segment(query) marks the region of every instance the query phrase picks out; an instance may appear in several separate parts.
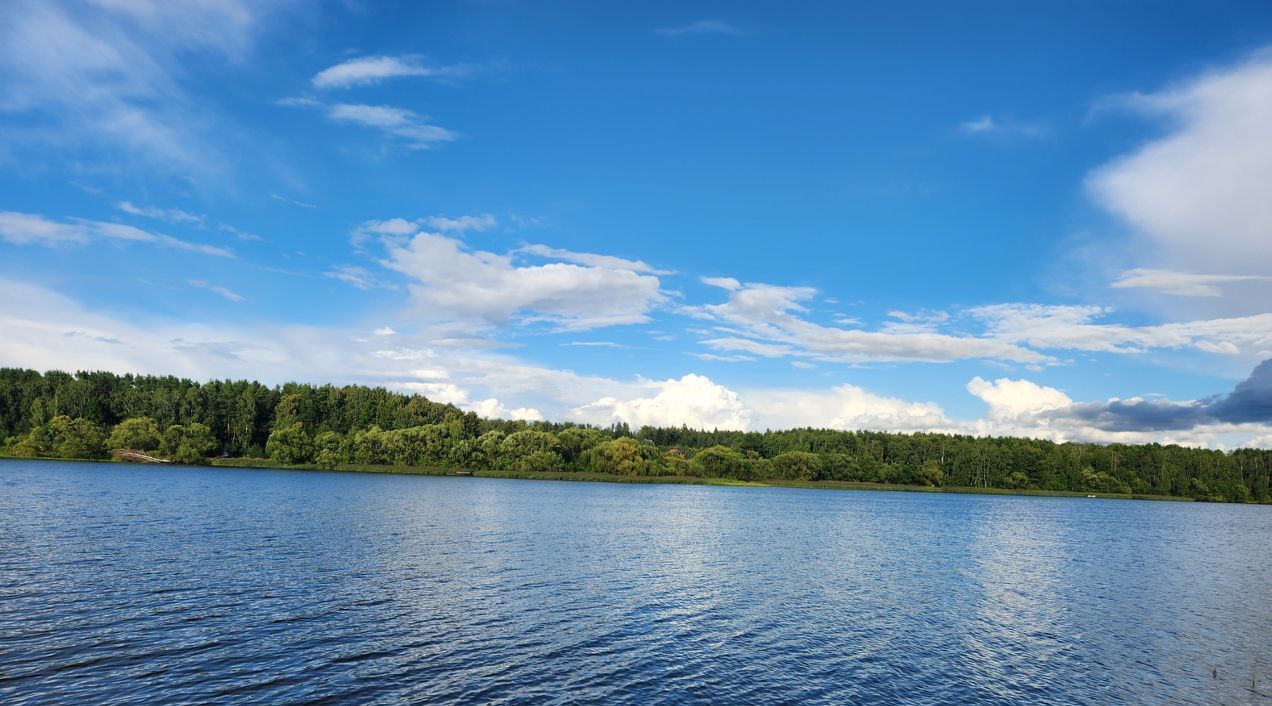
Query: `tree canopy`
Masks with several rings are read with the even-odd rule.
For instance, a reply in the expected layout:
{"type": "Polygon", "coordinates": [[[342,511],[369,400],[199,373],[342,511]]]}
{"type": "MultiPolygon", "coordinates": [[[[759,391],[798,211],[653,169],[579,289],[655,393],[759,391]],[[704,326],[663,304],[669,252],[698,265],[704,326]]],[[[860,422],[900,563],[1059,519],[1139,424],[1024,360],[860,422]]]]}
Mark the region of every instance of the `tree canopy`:
{"type": "Polygon", "coordinates": [[[1235,502],[1268,502],[1272,451],[1252,449],[1226,451],[1158,445],[1054,443],[1046,440],[813,429],[753,432],[644,427],[634,432],[622,423],[603,429],[575,424],[484,419],[456,407],[377,387],[288,384],[272,387],[249,381],[216,380],[204,383],[168,376],[119,375],[103,372],[64,373],[0,368],[0,440],[7,455],[61,458],[106,458],[113,449],[147,450],[184,463],[198,463],[215,454],[267,458],[276,462],[333,468],[343,464],[377,464],[533,472],[585,472],[643,476],[673,475],[754,480],[865,482],[962,487],[1149,494],[1235,502]]]}

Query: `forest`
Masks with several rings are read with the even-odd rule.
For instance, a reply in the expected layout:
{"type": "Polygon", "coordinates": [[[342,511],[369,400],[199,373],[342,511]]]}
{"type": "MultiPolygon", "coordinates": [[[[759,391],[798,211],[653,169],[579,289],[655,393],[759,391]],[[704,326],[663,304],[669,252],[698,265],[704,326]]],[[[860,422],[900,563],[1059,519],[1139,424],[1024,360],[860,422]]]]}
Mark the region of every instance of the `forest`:
{"type": "Polygon", "coordinates": [[[1253,449],[1224,451],[1155,444],[1142,445],[1066,443],[1020,438],[812,429],[752,432],[645,427],[634,431],[622,423],[605,429],[577,424],[486,419],[456,407],[378,387],[289,384],[271,387],[248,381],[216,380],[204,383],[176,377],[0,368],[0,453],[7,456],[105,460],[116,449],[138,450],[186,464],[206,463],[213,457],[269,458],[273,463],[335,468],[347,465],[381,465],[461,469],[713,478],[746,481],[828,481],[993,489],[1155,495],[1227,502],[1268,502],[1272,451],[1253,449]]]}

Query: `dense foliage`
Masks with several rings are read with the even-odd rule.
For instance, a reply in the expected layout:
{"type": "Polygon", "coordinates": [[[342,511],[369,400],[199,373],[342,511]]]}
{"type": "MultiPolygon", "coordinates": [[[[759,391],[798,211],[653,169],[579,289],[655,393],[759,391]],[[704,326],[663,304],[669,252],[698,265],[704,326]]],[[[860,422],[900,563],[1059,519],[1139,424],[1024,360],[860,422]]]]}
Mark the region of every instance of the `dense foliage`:
{"type": "Polygon", "coordinates": [[[0,368],[0,436],[7,454],[62,458],[105,458],[114,449],[131,448],[187,463],[204,462],[209,455],[268,457],[280,463],[311,463],[328,468],[343,464],[377,464],[507,470],[521,472],[562,471],[636,475],[696,476],[745,480],[818,480],[991,488],[1172,495],[1219,501],[1268,502],[1272,451],[1242,449],[1230,452],[1157,445],[1060,444],[1030,439],[807,429],[758,432],[715,431],[646,427],[634,433],[623,424],[606,429],[566,424],[483,419],[455,407],[375,387],[289,384],[273,388],[249,381],[198,382],[172,377],[122,375],[100,372],[72,374],[0,368]]]}

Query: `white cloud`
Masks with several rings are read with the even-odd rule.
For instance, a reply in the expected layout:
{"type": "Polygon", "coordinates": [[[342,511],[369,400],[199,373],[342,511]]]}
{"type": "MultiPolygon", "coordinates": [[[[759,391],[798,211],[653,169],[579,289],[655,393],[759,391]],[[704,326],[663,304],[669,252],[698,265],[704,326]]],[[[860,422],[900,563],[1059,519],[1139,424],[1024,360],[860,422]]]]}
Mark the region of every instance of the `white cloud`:
{"type": "MultiPolygon", "coordinates": [[[[497,220],[493,215],[488,214],[465,215],[457,217],[434,216],[426,217],[418,222],[437,231],[459,234],[469,231],[485,232],[496,228],[498,224],[497,220]]],[[[402,219],[393,219],[397,222],[402,219]]]]}
{"type": "Polygon", "coordinates": [[[734,363],[741,362],[755,362],[757,358],[747,355],[722,355],[710,353],[689,353],[690,356],[703,361],[712,362],[734,363]]]}
{"type": "Polygon", "coordinates": [[[458,78],[470,74],[472,69],[462,66],[428,66],[419,57],[409,56],[367,56],[346,61],[323,70],[313,77],[312,84],[319,89],[343,88],[378,83],[392,78],[409,77],[444,78],[458,78]]]}
{"type": "Polygon", "coordinates": [[[116,204],[116,208],[126,213],[180,225],[202,225],[205,220],[204,216],[192,213],[176,208],[141,207],[133,204],[129,201],[122,201],[116,204]]]}
{"type": "Polygon", "coordinates": [[[646,386],[656,391],[653,395],[623,400],[615,397],[604,397],[575,409],[572,414],[576,419],[603,426],[616,422],[624,422],[635,428],[647,425],[662,426],[679,426],[683,424],[696,428],[746,430],[750,425],[750,414],[734,392],[702,376],[690,374],[681,378],[649,383],[646,386]]]}
{"type": "Polygon", "coordinates": [[[377,336],[391,336],[396,335],[396,331],[390,327],[386,326],[375,329],[373,333],[377,336]]]}
{"type": "Polygon", "coordinates": [[[294,206],[307,209],[316,209],[319,207],[315,204],[296,200],[275,193],[270,195],[271,199],[294,206]]]}
{"type": "Polygon", "coordinates": [[[384,265],[415,280],[409,287],[420,311],[432,320],[465,320],[484,325],[501,325],[516,317],[525,322],[546,321],[561,329],[575,330],[648,321],[651,309],[665,300],[657,277],[627,269],[559,263],[531,266],[516,266],[510,256],[469,249],[462,241],[435,233],[419,232],[406,241],[387,240],[384,265]]]}
{"type": "Polygon", "coordinates": [[[178,375],[194,378],[251,378],[271,384],[292,381],[375,384],[513,418],[573,419],[598,423],[663,424],[736,429],[792,428],[801,426],[1020,435],[1066,441],[1158,442],[1210,446],[1264,443],[1272,436],[1272,424],[1245,421],[1230,409],[1263,410],[1261,378],[1252,373],[1237,404],[1235,392],[1216,403],[1118,400],[1103,403],[1071,403],[1064,392],[1025,380],[973,378],[966,389],[989,405],[983,417],[965,421],[950,419],[938,404],[881,396],[853,385],[838,385],[829,390],[755,388],[734,390],[694,373],[663,381],[623,381],[537,365],[511,356],[463,347],[447,348],[430,332],[392,336],[394,348],[385,348],[385,337],[366,338],[365,330],[268,324],[249,326],[155,320],[124,320],[96,312],[47,288],[0,278],[0,359],[10,365],[43,369],[91,369],[178,375]],[[1157,421],[1154,429],[1137,429],[1109,422],[1140,417],[1157,421]],[[1189,423],[1199,406],[1211,416],[1236,421],[1189,423]]]}
{"type": "Polygon", "coordinates": [[[828,428],[848,430],[857,429],[900,431],[926,431],[953,430],[956,424],[948,419],[940,406],[930,402],[915,402],[873,394],[857,386],[844,384],[827,391],[816,391],[793,389],[759,390],[744,391],[743,397],[755,411],[756,422],[764,428],[783,429],[806,427],[828,428]]]}
{"type": "Polygon", "coordinates": [[[207,290],[215,293],[233,302],[240,302],[245,300],[245,297],[223,286],[213,284],[200,279],[189,279],[187,281],[191,286],[207,290]]]}
{"type": "Polygon", "coordinates": [[[378,288],[392,289],[397,287],[382,280],[363,267],[352,265],[339,265],[324,273],[325,276],[342,281],[358,289],[367,290],[378,288]]]}
{"type": "Polygon", "coordinates": [[[978,376],[969,381],[966,387],[968,392],[981,399],[989,406],[989,416],[995,418],[1012,418],[1026,414],[1037,414],[1041,412],[1067,407],[1074,402],[1065,394],[1054,388],[1041,386],[1027,380],[1015,380],[1003,378],[990,382],[978,376]]]}
{"type": "Polygon", "coordinates": [[[1033,304],[1000,304],[970,309],[968,314],[985,322],[988,335],[1004,341],[1026,343],[1034,348],[1127,353],[1138,353],[1153,349],[1194,348],[1208,352],[1237,351],[1262,359],[1272,348],[1272,314],[1137,326],[1097,323],[1097,319],[1108,314],[1111,310],[1096,306],[1049,306],[1033,304]]]}
{"type": "Polygon", "coordinates": [[[190,55],[218,57],[228,67],[244,62],[266,18],[282,4],[268,1],[168,2],[137,0],[126,2],[61,2],[54,0],[0,2],[0,114],[17,116],[5,132],[10,145],[36,146],[46,158],[50,148],[67,150],[78,163],[87,159],[116,164],[120,153],[146,160],[149,169],[173,173],[217,173],[225,168],[223,155],[212,146],[231,124],[223,117],[210,120],[211,107],[201,103],[183,87],[183,64],[190,55]]]}
{"type": "Polygon", "coordinates": [[[522,407],[511,409],[506,408],[497,398],[489,398],[469,406],[470,410],[482,417],[494,419],[499,418],[523,421],[543,421],[544,417],[540,411],[534,408],[522,407]]]}
{"type": "Polygon", "coordinates": [[[171,236],[143,230],[127,225],[82,219],[73,219],[69,221],[55,221],[39,215],[14,212],[0,212],[0,239],[19,245],[36,245],[55,246],[73,244],[83,244],[96,240],[106,240],[140,242],[170,248],[223,257],[234,257],[233,253],[224,248],[188,242],[171,236]]]}
{"type": "Polygon", "coordinates": [[[264,240],[261,236],[248,232],[227,224],[222,223],[218,225],[218,230],[234,235],[238,239],[244,241],[260,241],[264,240]]]}
{"type": "Polygon", "coordinates": [[[1049,131],[1043,123],[1018,120],[1012,117],[1004,117],[996,118],[989,114],[984,114],[978,118],[961,123],[958,127],[960,131],[970,135],[994,136],[1002,138],[1026,138],[1035,139],[1045,137],[1049,131]]]}
{"type": "Polygon", "coordinates": [[[735,36],[743,36],[747,33],[732,24],[722,20],[713,19],[695,21],[682,25],[659,28],[655,30],[655,34],[668,37],[702,34],[711,34],[735,36]]]}
{"type": "Polygon", "coordinates": [[[588,266],[622,270],[659,275],[673,274],[668,271],[658,270],[641,261],[631,260],[613,256],[589,253],[583,253],[537,244],[532,244],[520,248],[519,252],[565,261],[588,266]]]}
{"type": "Polygon", "coordinates": [[[457,138],[457,133],[429,123],[427,117],[418,115],[410,110],[390,106],[338,103],[328,107],[327,114],[332,120],[373,128],[402,141],[408,149],[429,149],[440,143],[452,141],[457,138]]]}
{"type": "Polygon", "coordinates": [[[947,322],[950,318],[948,313],[943,311],[930,311],[924,310],[912,313],[898,310],[887,311],[887,316],[894,318],[906,323],[915,323],[938,324],[947,322]]]}
{"type": "Polygon", "coordinates": [[[748,339],[733,337],[723,337],[703,340],[702,344],[718,350],[738,351],[769,358],[793,356],[797,350],[787,345],[764,343],[748,339]]]}
{"type": "Polygon", "coordinates": [[[1006,341],[962,335],[952,335],[926,330],[904,331],[873,331],[825,326],[802,317],[807,310],[801,303],[815,297],[817,290],[806,287],[787,287],[749,283],[734,288],[732,281],[725,281],[725,289],[731,293],[724,304],[707,305],[696,309],[698,313],[734,327],[752,341],[744,343],[742,337],[710,339],[710,344],[718,350],[765,351],[776,353],[781,349],[757,347],[755,341],[789,347],[792,353],[830,362],[893,361],[947,362],[955,360],[981,358],[1030,363],[1049,362],[1049,357],[1006,341]]]}
{"type": "Polygon", "coordinates": [[[728,277],[702,277],[701,280],[704,284],[730,291],[734,291],[740,289],[742,285],[740,281],[734,278],[728,277]]]}
{"type": "Polygon", "coordinates": [[[1132,227],[1155,265],[1176,269],[1199,269],[1223,273],[1272,274],[1272,257],[1268,257],[1272,209],[1267,186],[1272,180],[1272,78],[1272,51],[1263,51],[1245,63],[1212,71],[1156,93],[1120,97],[1115,105],[1164,120],[1169,127],[1166,133],[1131,153],[1102,166],[1088,176],[1087,185],[1096,201],[1132,227]]]}
{"type": "MultiPolygon", "coordinates": [[[[960,424],[964,432],[977,435],[1016,436],[1049,439],[1057,442],[1122,443],[1155,443],[1218,448],[1237,446],[1259,446],[1272,428],[1270,423],[1222,421],[1223,400],[1231,400],[1233,396],[1217,396],[1209,399],[1181,402],[1135,397],[1123,400],[1115,398],[1103,402],[1075,403],[1062,391],[1026,380],[1000,379],[990,382],[977,377],[968,383],[967,390],[989,406],[982,418],[960,424]]],[[[1249,399],[1239,402],[1247,411],[1251,409],[1249,399]]]]}
{"type": "Polygon", "coordinates": [[[1137,268],[1123,272],[1110,286],[1117,288],[1138,288],[1155,290],[1174,295],[1194,297],[1218,297],[1223,294],[1217,285],[1239,282],[1266,281],[1272,277],[1253,275],[1198,274],[1165,270],[1137,268]]]}

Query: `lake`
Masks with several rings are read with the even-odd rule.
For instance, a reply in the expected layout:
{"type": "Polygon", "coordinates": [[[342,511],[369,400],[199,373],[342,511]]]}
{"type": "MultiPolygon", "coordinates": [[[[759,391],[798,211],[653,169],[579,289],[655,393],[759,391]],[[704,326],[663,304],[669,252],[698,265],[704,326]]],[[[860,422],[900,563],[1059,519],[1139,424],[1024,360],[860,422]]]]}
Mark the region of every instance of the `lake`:
{"type": "Polygon", "coordinates": [[[1232,703],[1268,703],[1272,696],[1272,507],[1003,496],[590,483],[0,460],[0,704],[348,703],[827,703],[1232,703]]]}

